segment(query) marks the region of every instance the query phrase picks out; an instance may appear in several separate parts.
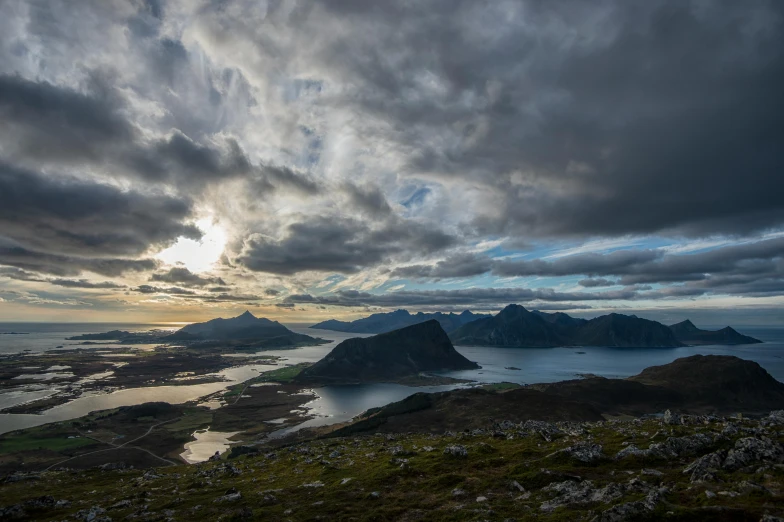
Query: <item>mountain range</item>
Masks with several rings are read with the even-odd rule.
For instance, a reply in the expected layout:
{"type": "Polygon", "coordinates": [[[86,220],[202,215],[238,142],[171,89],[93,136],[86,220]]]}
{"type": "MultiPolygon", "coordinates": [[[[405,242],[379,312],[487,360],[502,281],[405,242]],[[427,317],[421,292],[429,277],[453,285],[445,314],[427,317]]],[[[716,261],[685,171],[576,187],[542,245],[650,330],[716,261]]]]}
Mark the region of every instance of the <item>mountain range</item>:
{"type": "Polygon", "coordinates": [[[716,331],[700,330],[689,320],[670,326],[635,316],[613,313],[589,320],[572,317],[562,312],[548,313],[535,310],[531,311],[513,303],[494,316],[465,311],[460,314],[424,313],[411,314],[405,310],[374,314],[368,317],[349,322],[330,320],[311,326],[315,328],[354,333],[381,333],[433,319],[439,322],[455,345],[514,347],[601,346],[618,347],[673,347],[711,344],[730,345],[760,343],[757,339],[743,335],[729,327],[716,331]]]}
{"type": "Polygon", "coordinates": [[[421,313],[411,314],[406,310],[401,309],[392,312],[372,314],[368,317],[349,322],[331,319],[311,326],[311,328],[353,333],[383,333],[430,320],[436,320],[446,332],[450,332],[472,321],[491,316],[486,314],[475,314],[467,310],[459,314],[451,313],[446,314],[441,312],[431,313],[421,313]]]}
{"type": "Polygon", "coordinates": [[[473,321],[449,333],[454,344],[464,345],[515,347],[597,346],[616,347],[676,347],[693,344],[736,344],[757,343],[761,341],[738,333],[730,327],[715,332],[697,329],[689,320],[670,327],[655,321],[640,318],[636,316],[613,313],[588,320],[571,317],[563,313],[547,313],[527,310],[522,306],[511,304],[494,316],[473,321]]]}
{"type": "Polygon", "coordinates": [[[446,333],[437,320],[432,319],[428,321],[370,337],[347,339],[336,346],[327,356],[301,372],[297,377],[297,382],[312,383],[388,382],[430,371],[476,369],[480,366],[470,361],[456,351],[446,333]]]}

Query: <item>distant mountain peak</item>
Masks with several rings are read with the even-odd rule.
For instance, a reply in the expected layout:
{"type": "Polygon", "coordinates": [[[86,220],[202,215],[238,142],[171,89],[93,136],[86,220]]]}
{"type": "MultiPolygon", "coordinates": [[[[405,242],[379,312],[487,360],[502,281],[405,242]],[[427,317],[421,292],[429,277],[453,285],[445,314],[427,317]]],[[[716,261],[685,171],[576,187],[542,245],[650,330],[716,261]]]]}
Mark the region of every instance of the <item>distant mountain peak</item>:
{"type": "Polygon", "coordinates": [[[251,318],[256,319],[256,317],[248,310],[247,309],[244,313],[237,317],[238,318],[246,318],[244,319],[251,318]]]}

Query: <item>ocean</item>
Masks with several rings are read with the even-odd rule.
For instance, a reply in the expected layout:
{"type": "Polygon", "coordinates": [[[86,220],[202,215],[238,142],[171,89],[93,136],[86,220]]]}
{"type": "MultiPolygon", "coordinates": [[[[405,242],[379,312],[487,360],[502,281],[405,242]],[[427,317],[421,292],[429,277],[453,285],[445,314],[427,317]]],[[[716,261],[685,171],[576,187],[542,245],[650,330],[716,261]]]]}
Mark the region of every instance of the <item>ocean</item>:
{"type": "MultiPolygon", "coordinates": [[[[646,349],[585,347],[575,348],[520,349],[487,347],[457,347],[458,351],[480,365],[482,369],[445,373],[450,376],[485,382],[509,382],[525,384],[573,379],[585,374],[591,374],[612,378],[622,378],[636,374],[646,367],[668,363],[678,358],[698,354],[734,355],[757,362],[778,380],[784,382],[784,327],[743,327],[740,332],[763,340],[763,344],[732,346],[711,346],[646,349]]],[[[212,385],[180,386],[175,390],[170,387],[127,389],[100,396],[82,397],[38,415],[20,415],[0,414],[0,432],[81,416],[92,410],[155,400],[182,402],[198,399],[230,384],[219,383],[212,385]]],[[[70,336],[114,330],[143,331],[154,329],[172,330],[180,326],[168,324],[50,323],[0,323],[0,354],[39,353],[59,347],[67,348],[76,343],[63,340],[70,336]],[[26,335],[3,335],[2,332],[18,332],[26,335]]],[[[329,386],[317,389],[315,399],[307,405],[317,417],[306,425],[326,424],[348,420],[366,409],[384,405],[420,391],[440,391],[449,387],[415,388],[394,384],[367,384],[352,386],[329,386]]],[[[293,331],[333,340],[328,344],[289,350],[265,351],[265,355],[277,355],[284,358],[284,363],[314,362],[320,359],[342,340],[359,335],[311,329],[301,324],[289,324],[293,331]]],[[[238,358],[238,366],[228,378],[234,382],[257,375],[264,368],[243,366],[238,358]]],[[[0,392],[0,403],[19,403],[19,391],[0,392]]],[[[46,394],[47,383],[39,383],[36,393],[24,392],[30,400],[46,394]]],[[[90,345],[110,350],[118,345],[90,345]]]]}

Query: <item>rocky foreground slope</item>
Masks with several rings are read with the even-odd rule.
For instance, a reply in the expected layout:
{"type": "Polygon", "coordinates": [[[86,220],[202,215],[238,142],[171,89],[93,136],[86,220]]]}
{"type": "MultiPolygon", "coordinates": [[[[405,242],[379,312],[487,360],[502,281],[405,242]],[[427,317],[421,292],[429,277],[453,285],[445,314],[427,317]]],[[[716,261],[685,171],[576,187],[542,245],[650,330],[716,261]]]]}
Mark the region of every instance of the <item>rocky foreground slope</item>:
{"type": "Polygon", "coordinates": [[[667,414],[661,419],[586,422],[498,421],[481,429],[442,433],[359,436],[318,440],[275,449],[245,448],[232,452],[239,457],[197,465],[143,470],[58,471],[6,477],[0,487],[0,519],[5,520],[348,520],[593,520],[601,522],[628,520],[680,520],[774,521],[784,517],[784,411],[775,411],[760,420],[667,414]]]}

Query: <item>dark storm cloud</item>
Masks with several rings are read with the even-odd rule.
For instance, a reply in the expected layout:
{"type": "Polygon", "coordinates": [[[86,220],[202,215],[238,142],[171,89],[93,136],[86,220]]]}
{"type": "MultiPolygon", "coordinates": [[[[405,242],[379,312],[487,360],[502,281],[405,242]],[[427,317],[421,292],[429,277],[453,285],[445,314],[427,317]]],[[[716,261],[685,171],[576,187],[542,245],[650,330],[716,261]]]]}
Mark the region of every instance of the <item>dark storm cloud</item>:
{"type": "Polygon", "coordinates": [[[393,220],[376,229],[361,221],[348,218],[334,218],[292,224],[287,227],[286,236],[279,241],[256,233],[246,238],[238,255],[233,261],[255,271],[282,274],[293,274],[305,271],[326,271],[346,273],[354,273],[366,267],[377,265],[397,255],[408,255],[412,253],[431,254],[455,244],[455,238],[437,230],[432,230],[417,224],[393,220]]]}
{"type": "Polygon", "coordinates": [[[438,262],[434,265],[412,265],[399,267],[391,271],[390,276],[393,277],[418,280],[421,279],[438,279],[471,277],[489,272],[493,265],[492,259],[483,256],[479,256],[472,254],[456,254],[438,262]]]}
{"type": "Polygon", "coordinates": [[[132,256],[142,254],[152,247],[170,245],[180,236],[199,239],[202,233],[194,226],[184,223],[191,215],[192,209],[190,200],[155,193],[151,194],[121,190],[111,185],[86,181],[64,176],[46,177],[36,172],[17,168],[0,161],[0,235],[13,239],[34,249],[81,256],[132,256]]]}
{"type": "Polygon", "coordinates": [[[144,272],[153,270],[158,267],[159,262],[152,259],[97,258],[65,255],[40,252],[28,249],[17,243],[0,238],[0,265],[7,265],[27,270],[60,276],[75,276],[87,271],[110,277],[116,277],[131,272],[144,272]]]}
{"type": "Polygon", "coordinates": [[[262,181],[273,187],[280,187],[292,189],[306,195],[315,195],[320,193],[323,189],[318,183],[303,173],[294,170],[288,167],[279,165],[262,165],[259,169],[262,176],[262,181]]]}
{"type": "Polygon", "coordinates": [[[4,277],[15,280],[24,281],[41,282],[46,281],[40,275],[29,272],[18,268],[12,267],[0,267],[0,277],[4,277]]]}
{"type": "Polygon", "coordinates": [[[60,164],[110,166],[113,174],[122,174],[153,182],[177,184],[186,189],[193,189],[208,183],[245,175],[252,169],[246,154],[234,139],[228,136],[223,143],[199,143],[176,129],[163,136],[148,138],[127,119],[125,101],[108,80],[95,75],[96,88],[82,92],[46,82],[36,82],[12,75],[0,75],[0,135],[6,144],[5,153],[27,164],[54,163],[60,164]]]}
{"type": "Polygon", "coordinates": [[[744,284],[755,283],[773,285],[784,278],[784,238],[774,238],[755,242],[731,245],[691,254],[674,254],[662,249],[632,250],[615,251],[607,254],[593,253],[576,254],[551,260],[544,259],[524,260],[494,260],[487,257],[470,254],[453,256],[431,265],[414,265],[398,267],[389,273],[391,277],[434,280],[469,277],[487,273],[502,277],[546,277],[591,276],[578,282],[581,286],[589,288],[617,285],[629,286],[650,283],[677,283],[690,282],[690,292],[718,290],[724,288],[731,293],[739,292],[744,284]],[[606,279],[617,276],[618,280],[606,279]]]}
{"type": "Polygon", "coordinates": [[[104,154],[101,148],[120,142],[130,140],[136,132],[121,114],[118,99],[101,93],[81,93],[66,87],[57,86],[47,82],[34,82],[15,75],[0,75],[0,134],[4,138],[5,152],[14,155],[38,158],[44,157],[64,161],[82,160],[87,159],[96,160],[104,154]]]}
{"type": "Polygon", "coordinates": [[[182,295],[197,295],[194,291],[178,287],[159,287],[148,285],[141,285],[133,289],[137,292],[144,294],[159,294],[182,295]]]}
{"type": "Polygon", "coordinates": [[[350,203],[357,209],[365,213],[375,217],[380,217],[389,215],[392,210],[385,196],[377,186],[358,186],[352,183],[348,183],[343,186],[343,191],[348,195],[350,203]]]}
{"type": "Polygon", "coordinates": [[[476,288],[472,289],[448,290],[399,291],[380,294],[374,294],[352,290],[344,290],[325,296],[315,296],[308,294],[298,294],[287,296],[283,302],[299,304],[313,304],[352,307],[377,306],[386,308],[395,307],[438,305],[472,305],[487,304],[503,306],[510,303],[540,301],[547,302],[625,300],[636,299],[639,295],[633,290],[624,290],[592,293],[584,292],[559,292],[552,289],[504,288],[476,288]]]}
{"type": "Polygon", "coordinates": [[[248,173],[251,169],[250,163],[244,152],[234,139],[229,139],[223,149],[198,143],[179,131],[174,131],[167,137],[158,139],[150,143],[141,143],[121,154],[119,161],[125,163],[139,176],[146,180],[179,184],[185,187],[198,187],[204,183],[228,179],[248,173]]]}
{"type": "Polygon", "coordinates": [[[150,279],[152,281],[170,283],[180,283],[189,286],[193,286],[200,287],[208,285],[219,285],[226,288],[226,283],[219,277],[205,277],[195,274],[185,267],[173,267],[166,272],[153,274],[150,279]]]}
{"type": "Polygon", "coordinates": [[[498,204],[473,220],[477,233],[559,235],[609,235],[674,231],[687,234],[744,233],[784,224],[784,195],[780,180],[784,162],[784,8],[782,2],[606,2],[598,6],[573,1],[486,3],[446,0],[409,3],[388,2],[370,7],[362,2],[323,2],[312,16],[335,16],[351,29],[352,38],[323,39],[317,56],[340,82],[357,87],[349,101],[385,125],[364,130],[410,159],[406,171],[492,186],[498,193],[498,204]]]}
{"type": "Polygon", "coordinates": [[[117,289],[126,288],[126,286],[108,281],[102,282],[92,282],[85,279],[76,280],[68,279],[53,279],[48,281],[50,284],[63,287],[72,288],[97,289],[117,289]]]}
{"type": "Polygon", "coordinates": [[[577,282],[579,285],[588,288],[599,287],[612,286],[618,283],[615,281],[602,278],[586,278],[588,279],[583,279],[577,282]]]}

